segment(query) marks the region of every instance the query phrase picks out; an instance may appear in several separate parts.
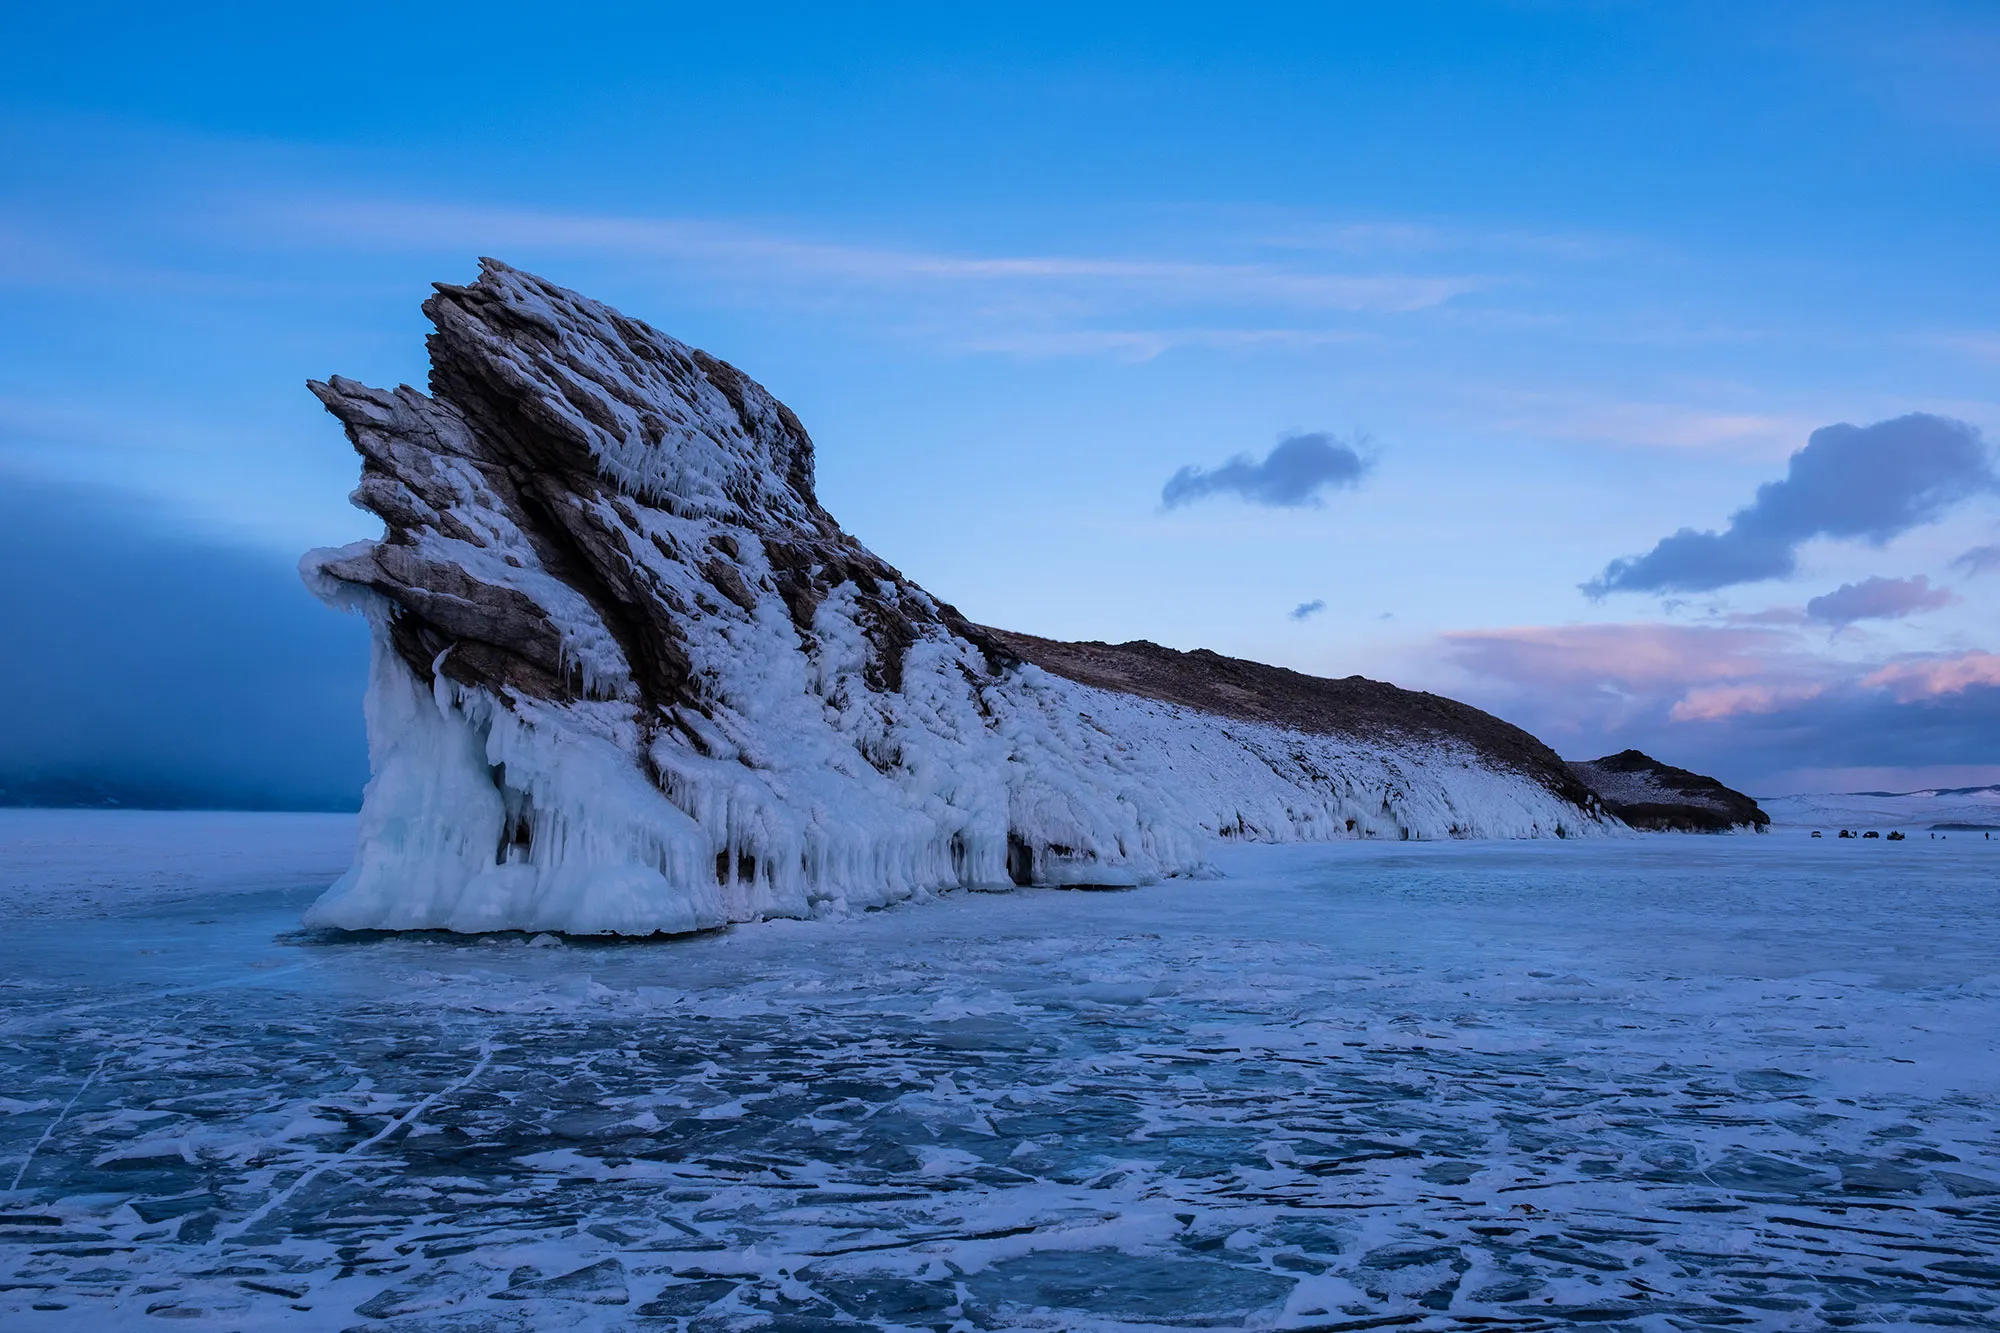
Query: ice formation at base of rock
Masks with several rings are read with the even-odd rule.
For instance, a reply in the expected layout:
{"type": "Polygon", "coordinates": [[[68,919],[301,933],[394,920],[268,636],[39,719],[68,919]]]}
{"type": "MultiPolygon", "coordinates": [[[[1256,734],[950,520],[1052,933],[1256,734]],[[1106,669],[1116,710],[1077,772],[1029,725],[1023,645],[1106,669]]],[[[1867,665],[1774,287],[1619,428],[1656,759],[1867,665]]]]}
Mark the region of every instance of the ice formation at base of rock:
{"type": "Polygon", "coordinates": [[[375,390],[341,378],[313,386],[365,460],[355,502],[386,520],[384,539],[306,555],[301,572],[319,596],[369,616],[375,636],[367,715],[372,765],[355,864],[308,912],[308,924],[333,928],[648,934],[873,907],[956,887],[1121,886],[1204,872],[1210,840],[1566,836],[1618,827],[1538,742],[1458,704],[1363,683],[1510,732],[1506,758],[1430,719],[1354,735],[1320,721],[1298,727],[1079,682],[1032,665],[1006,636],[970,624],[843,533],[814,497],[812,444],[792,413],[737,370],[601,305],[490,260],[472,286],[440,286],[430,301],[431,392],[375,390]]]}

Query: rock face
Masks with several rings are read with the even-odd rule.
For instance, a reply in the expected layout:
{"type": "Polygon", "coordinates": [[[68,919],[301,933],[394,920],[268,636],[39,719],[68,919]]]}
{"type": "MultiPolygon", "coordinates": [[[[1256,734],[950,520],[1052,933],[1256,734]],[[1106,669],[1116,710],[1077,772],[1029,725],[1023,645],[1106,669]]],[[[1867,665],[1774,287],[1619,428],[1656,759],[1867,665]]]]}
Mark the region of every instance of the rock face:
{"type": "Polygon", "coordinates": [[[375,641],[367,709],[372,767],[356,864],[308,913],[309,923],[344,928],[650,933],[872,906],[959,886],[1122,885],[1204,870],[1207,839],[1584,835],[1610,827],[1590,794],[1533,738],[1462,705],[1369,682],[1336,682],[1147,645],[1063,645],[975,626],[846,535],[815,499],[812,443],[792,413],[738,370],[601,305],[490,260],[473,285],[441,285],[423,308],[432,321],[430,392],[376,390],[339,377],[312,386],[364,459],[355,502],[385,520],[384,538],[306,555],[301,572],[324,600],[368,615],[375,641]]]}
{"type": "Polygon", "coordinates": [[[1715,779],[1667,765],[1633,748],[1598,760],[1573,762],[1569,766],[1600,798],[1606,810],[1633,827],[1653,831],[1726,832],[1745,827],[1762,833],[1771,821],[1752,798],[1727,787],[1715,779]]]}

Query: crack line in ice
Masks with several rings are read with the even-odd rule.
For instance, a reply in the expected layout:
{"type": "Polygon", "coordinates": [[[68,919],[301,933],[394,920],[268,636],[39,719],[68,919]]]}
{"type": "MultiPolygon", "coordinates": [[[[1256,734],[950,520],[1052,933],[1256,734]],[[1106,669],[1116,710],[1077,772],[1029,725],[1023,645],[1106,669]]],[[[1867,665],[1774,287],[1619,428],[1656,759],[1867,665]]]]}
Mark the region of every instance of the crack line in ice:
{"type": "Polygon", "coordinates": [[[9,1194],[18,1189],[38,1151],[46,1144],[101,1073],[113,1053],[108,1051],[99,1058],[96,1065],[64,1107],[50,1123],[29,1150],[9,1187],[9,1194]]]}
{"type": "Polygon", "coordinates": [[[371,1136],[309,1169],[291,1184],[268,1200],[226,1233],[217,1232],[212,1248],[219,1248],[225,1241],[239,1238],[324,1172],[362,1154],[400,1129],[414,1126],[425,1111],[442,1098],[460,1091],[478,1077],[490,1063],[494,1047],[489,1037],[480,1044],[479,1057],[470,1070],[458,1080],[426,1096],[408,1111],[371,1136]]]}
{"type": "Polygon", "coordinates": [[[262,970],[251,976],[226,978],[197,985],[176,987],[42,1013],[0,1026],[0,1034],[11,1035],[31,1031],[38,1022],[68,1022],[80,1016],[105,1010],[154,1003],[172,998],[243,986],[265,986],[273,979],[303,970],[309,963],[297,963],[262,970]]]}

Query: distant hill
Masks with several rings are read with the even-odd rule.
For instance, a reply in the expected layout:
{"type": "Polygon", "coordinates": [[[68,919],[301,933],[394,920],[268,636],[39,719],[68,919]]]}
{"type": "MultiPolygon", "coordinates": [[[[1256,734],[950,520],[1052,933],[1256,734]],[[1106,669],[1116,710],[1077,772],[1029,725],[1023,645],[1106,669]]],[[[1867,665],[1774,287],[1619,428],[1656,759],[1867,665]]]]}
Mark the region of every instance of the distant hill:
{"type": "Polygon", "coordinates": [[[1648,831],[1727,832],[1746,828],[1761,832],[1771,821],[1754,799],[1727,787],[1716,779],[1666,764],[1635,749],[1590,761],[1572,761],[1568,766],[1602,801],[1607,810],[1634,827],[1648,831]]]}
{"type": "Polygon", "coordinates": [[[208,781],[176,782],[126,778],[105,773],[15,774],[0,772],[0,808],[282,811],[307,812],[351,812],[359,809],[359,792],[301,790],[301,783],[243,784],[208,781]]]}
{"type": "Polygon", "coordinates": [[[2000,784],[1974,787],[1925,789],[1907,792],[1816,793],[1764,799],[1762,803],[1777,823],[1794,826],[1929,829],[1953,825],[1964,831],[2000,830],[2000,784]]]}

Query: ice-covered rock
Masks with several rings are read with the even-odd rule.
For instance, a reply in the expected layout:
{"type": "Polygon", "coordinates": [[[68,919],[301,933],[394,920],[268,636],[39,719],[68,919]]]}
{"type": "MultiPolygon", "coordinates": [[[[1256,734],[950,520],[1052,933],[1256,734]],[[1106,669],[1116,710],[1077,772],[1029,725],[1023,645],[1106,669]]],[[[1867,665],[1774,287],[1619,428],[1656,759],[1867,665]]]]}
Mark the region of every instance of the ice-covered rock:
{"type": "Polygon", "coordinates": [[[1125,885],[1203,870],[1210,839],[1572,835],[1610,827],[1587,791],[1533,738],[1464,706],[1364,681],[1371,705],[1341,704],[1342,683],[1283,673],[1291,690],[1260,697],[1256,665],[1144,646],[1063,645],[985,630],[919,588],[841,530],[815,498],[813,444],[793,414],[743,373],[607,307],[490,260],[473,285],[441,285],[423,308],[432,321],[430,391],[373,389],[339,377],[312,386],[364,458],[356,503],[384,518],[384,538],[306,555],[301,572],[323,599],[367,614],[375,630],[368,719],[372,766],[355,865],[308,912],[311,924],[343,928],[651,933],[874,906],[961,886],[1125,885]],[[1153,660],[1152,677],[1127,679],[1084,661],[1097,651],[1153,660]]]}

